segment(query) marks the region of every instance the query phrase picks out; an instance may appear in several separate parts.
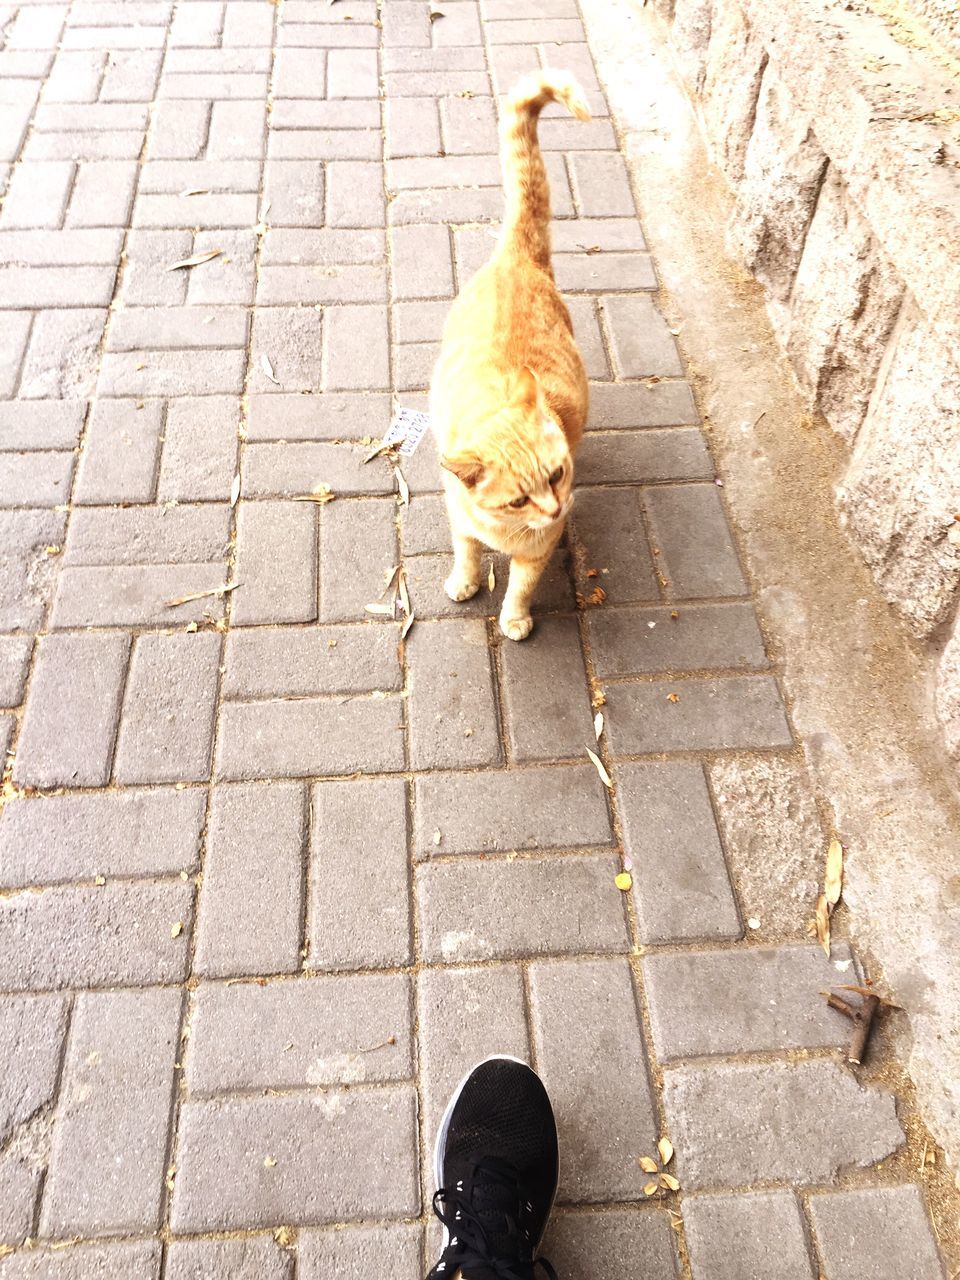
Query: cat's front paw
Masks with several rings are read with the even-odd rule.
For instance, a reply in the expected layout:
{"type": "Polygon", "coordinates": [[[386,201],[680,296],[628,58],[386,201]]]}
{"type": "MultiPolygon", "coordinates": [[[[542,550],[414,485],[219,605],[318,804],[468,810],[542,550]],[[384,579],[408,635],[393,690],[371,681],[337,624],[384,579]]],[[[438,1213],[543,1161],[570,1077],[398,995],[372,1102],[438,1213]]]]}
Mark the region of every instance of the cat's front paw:
{"type": "Polygon", "coordinates": [[[521,641],[529,635],[533,626],[533,619],[529,614],[517,617],[509,617],[506,612],[502,612],[499,619],[500,630],[508,638],[515,641],[521,641]]]}
{"type": "Polygon", "coordinates": [[[471,598],[478,592],[480,585],[479,581],[472,581],[454,571],[446,580],[444,586],[445,591],[449,598],[455,602],[462,602],[471,598]]]}

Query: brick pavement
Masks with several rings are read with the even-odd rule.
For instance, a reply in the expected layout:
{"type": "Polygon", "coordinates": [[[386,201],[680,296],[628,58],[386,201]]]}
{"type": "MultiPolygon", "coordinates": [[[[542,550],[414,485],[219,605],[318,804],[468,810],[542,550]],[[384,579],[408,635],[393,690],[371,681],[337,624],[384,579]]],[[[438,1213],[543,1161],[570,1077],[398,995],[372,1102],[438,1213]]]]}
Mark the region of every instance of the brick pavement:
{"type": "Polygon", "coordinates": [[[446,1093],[471,1061],[496,1049],[531,1059],[543,1074],[557,1107],[565,1155],[559,1208],[546,1246],[565,1280],[733,1280],[929,1280],[941,1272],[915,1159],[903,1151],[910,1104],[841,1062],[846,1030],[821,1006],[818,989],[857,974],[843,944],[830,964],[805,938],[825,841],[676,342],[657,309],[657,277],[574,0],[443,0],[433,21],[426,0],[78,0],[7,3],[0,17],[0,706],[0,744],[8,744],[0,861],[0,1278],[418,1277],[432,1248],[426,1156],[446,1093]],[[500,205],[494,106],[518,73],[550,61],[578,74],[596,117],[586,126],[549,109],[541,130],[554,193],[556,264],[594,384],[573,529],[541,589],[536,633],[520,647],[501,640],[494,623],[506,565],[496,562],[497,590],[455,607],[441,593],[450,551],[430,439],[404,467],[414,497],[403,506],[386,460],[361,461],[390,418],[392,395],[420,406],[449,298],[488,253],[500,205]],[[404,645],[395,622],[366,612],[402,559],[417,620],[404,645]],[[667,1132],[682,1195],[648,1202],[638,1161],[667,1132]],[[606,724],[599,749],[617,787],[608,796],[586,756],[600,699],[606,724]],[[338,495],[333,503],[296,502],[323,483],[338,495]],[[169,266],[203,249],[220,253],[194,269],[169,266]],[[632,863],[632,892],[614,887],[623,856],[632,863]]]}

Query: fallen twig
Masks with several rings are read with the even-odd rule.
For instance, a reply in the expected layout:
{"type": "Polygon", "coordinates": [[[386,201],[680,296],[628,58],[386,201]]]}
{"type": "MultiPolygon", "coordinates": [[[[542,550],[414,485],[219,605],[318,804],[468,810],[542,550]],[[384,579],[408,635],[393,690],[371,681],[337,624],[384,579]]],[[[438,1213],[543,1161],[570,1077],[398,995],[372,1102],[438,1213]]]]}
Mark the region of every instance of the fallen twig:
{"type": "Polygon", "coordinates": [[[164,602],[164,608],[170,608],[177,607],[197,600],[212,597],[222,597],[227,593],[233,591],[242,584],[238,582],[232,582],[219,587],[190,594],[169,600],[164,602]]]}

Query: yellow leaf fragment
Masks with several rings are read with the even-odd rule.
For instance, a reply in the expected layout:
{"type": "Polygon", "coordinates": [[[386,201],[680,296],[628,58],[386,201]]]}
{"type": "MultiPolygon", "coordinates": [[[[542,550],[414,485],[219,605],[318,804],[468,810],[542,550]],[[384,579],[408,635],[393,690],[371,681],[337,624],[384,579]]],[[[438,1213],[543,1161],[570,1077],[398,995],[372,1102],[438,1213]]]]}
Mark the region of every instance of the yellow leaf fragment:
{"type": "Polygon", "coordinates": [[[276,1166],[277,1160],[273,1157],[268,1155],[263,1159],[264,1167],[268,1168],[272,1168],[276,1166]]]}
{"type": "Polygon", "coordinates": [[[842,890],[844,849],[840,839],[834,838],[830,841],[827,856],[824,891],[824,895],[831,908],[837,904],[840,898],[842,890]]]}
{"type": "Polygon", "coordinates": [[[613,790],[613,783],[603,763],[597,755],[587,747],[587,753],[594,765],[603,784],[609,789],[613,790]]]}
{"type": "Polygon", "coordinates": [[[102,886],[106,884],[106,878],[102,875],[99,874],[95,876],[94,881],[95,885],[102,886]]]}
{"type": "Polygon", "coordinates": [[[323,505],[336,499],[336,495],[332,490],[328,484],[320,483],[311,494],[293,496],[293,501],[312,502],[323,505]]]}
{"type": "Polygon", "coordinates": [[[595,734],[598,741],[599,741],[603,733],[604,719],[602,712],[598,711],[595,716],[594,723],[595,734]]]}
{"type": "Polygon", "coordinates": [[[640,1168],[645,1172],[650,1173],[658,1173],[658,1168],[657,1162],[652,1158],[648,1156],[641,1156],[639,1159],[640,1168]]]}
{"type": "MultiPolygon", "coordinates": [[[[618,889],[623,892],[629,891],[632,886],[632,877],[628,872],[622,871],[615,876],[615,884],[618,889]]],[[[651,1172],[654,1170],[647,1170],[646,1171],[651,1172]]]]}
{"type": "Polygon", "coordinates": [[[239,472],[234,477],[231,488],[230,501],[231,507],[234,507],[239,499],[241,487],[241,476],[239,472]]]}
{"type": "Polygon", "coordinates": [[[286,1226],[282,1226],[275,1229],[274,1234],[274,1239],[277,1245],[281,1248],[290,1248],[296,1243],[296,1232],[290,1227],[286,1226]]]}
{"type": "Polygon", "coordinates": [[[415,621],[415,615],[411,612],[406,618],[400,633],[400,637],[401,641],[405,640],[415,621]]]}
{"type": "Polygon", "coordinates": [[[655,1195],[658,1189],[657,1181],[648,1181],[643,1187],[643,1194],[648,1197],[655,1195]]]}
{"type": "Polygon", "coordinates": [[[496,579],[494,566],[492,562],[489,567],[487,584],[488,586],[488,591],[491,593],[496,589],[496,579]]]}
{"type": "Polygon", "coordinates": [[[826,896],[821,894],[817,900],[816,909],[816,935],[827,957],[831,956],[830,935],[830,908],[826,896]]]}
{"type": "Polygon", "coordinates": [[[410,500],[410,494],[407,482],[399,466],[395,466],[394,470],[399,494],[402,504],[408,507],[410,500]]]}
{"type": "Polygon", "coordinates": [[[183,933],[183,921],[176,921],[171,927],[170,934],[171,938],[177,938],[183,933]]]}
{"type": "Polygon", "coordinates": [[[668,1138],[661,1138],[658,1142],[658,1151],[662,1162],[664,1166],[668,1165],[674,1156],[674,1147],[668,1138]]]}
{"type": "Polygon", "coordinates": [[[667,700],[672,703],[678,703],[680,699],[680,695],[675,692],[670,692],[667,696],[667,700]]]}
{"type": "Polygon", "coordinates": [[[191,268],[205,263],[222,254],[222,250],[217,249],[198,252],[186,258],[169,265],[166,269],[169,271],[191,268]]]}
{"type": "Polygon", "coordinates": [[[680,1186],[679,1181],[673,1176],[667,1173],[661,1173],[659,1181],[661,1186],[675,1192],[680,1190],[680,1186]]]}

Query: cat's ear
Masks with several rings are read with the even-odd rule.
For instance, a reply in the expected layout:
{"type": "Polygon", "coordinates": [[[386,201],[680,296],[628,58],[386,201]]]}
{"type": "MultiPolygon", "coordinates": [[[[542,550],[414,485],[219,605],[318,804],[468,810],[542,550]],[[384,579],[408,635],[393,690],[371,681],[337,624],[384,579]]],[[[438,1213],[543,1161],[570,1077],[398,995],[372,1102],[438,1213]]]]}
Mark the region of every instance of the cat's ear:
{"type": "Polygon", "coordinates": [[[534,371],[527,366],[523,366],[518,375],[514,395],[514,402],[532,409],[537,403],[539,398],[539,382],[534,371]]]}
{"type": "Polygon", "coordinates": [[[480,459],[473,455],[441,456],[440,466],[456,475],[467,488],[474,488],[482,477],[484,469],[483,464],[480,459]]]}

